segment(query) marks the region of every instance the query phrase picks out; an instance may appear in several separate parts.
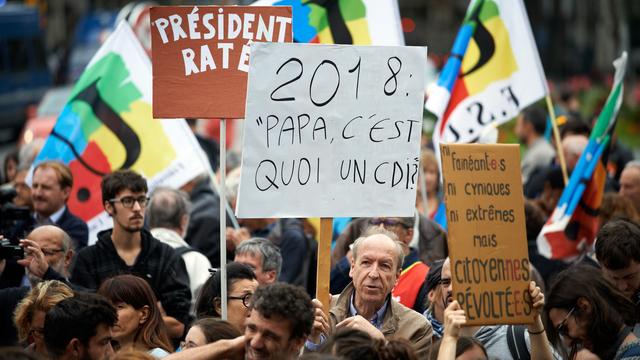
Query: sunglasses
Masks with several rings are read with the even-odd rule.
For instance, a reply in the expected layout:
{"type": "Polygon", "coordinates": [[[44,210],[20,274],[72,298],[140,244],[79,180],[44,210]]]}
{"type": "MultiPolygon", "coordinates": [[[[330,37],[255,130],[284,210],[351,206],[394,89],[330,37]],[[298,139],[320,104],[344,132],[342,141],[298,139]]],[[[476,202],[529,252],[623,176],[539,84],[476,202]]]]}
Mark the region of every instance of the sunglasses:
{"type": "Polygon", "coordinates": [[[560,335],[562,336],[566,336],[568,335],[568,331],[567,322],[568,320],[575,310],[575,307],[572,307],[563,320],[556,328],[556,332],[560,335]]]}
{"type": "Polygon", "coordinates": [[[383,224],[385,228],[388,227],[392,227],[401,226],[406,228],[407,226],[399,220],[387,218],[374,218],[369,220],[369,224],[374,226],[378,226],[381,224],[383,224]]]}

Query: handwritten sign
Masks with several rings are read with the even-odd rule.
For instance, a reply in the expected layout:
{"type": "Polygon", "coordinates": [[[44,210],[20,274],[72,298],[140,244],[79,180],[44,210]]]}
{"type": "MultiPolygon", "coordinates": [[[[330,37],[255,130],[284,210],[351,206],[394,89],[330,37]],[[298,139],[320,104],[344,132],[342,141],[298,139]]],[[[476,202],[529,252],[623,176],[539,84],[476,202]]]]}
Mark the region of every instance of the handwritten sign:
{"type": "Polygon", "coordinates": [[[532,323],[533,313],[529,300],[528,285],[531,278],[524,219],[524,200],[521,181],[518,145],[512,144],[484,145],[468,144],[440,145],[448,226],[448,236],[454,297],[465,311],[468,325],[509,324],[532,323]]]}
{"type": "Polygon", "coordinates": [[[240,218],[270,217],[391,216],[413,216],[418,172],[426,51],[425,47],[389,47],[252,43],[244,137],[242,171],[237,213],[240,218]]]}
{"type": "Polygon", "coordinates": [[[204,6],[200,7],[184,6],[163,7],[151,8],[152,55],[153,73],[153,114],[155,118],[201,117],[244,118],[247,73],[249,69],[249,43],[253,41],[280,42],[292,42],[292,7],[272,7],[204,6]]]}

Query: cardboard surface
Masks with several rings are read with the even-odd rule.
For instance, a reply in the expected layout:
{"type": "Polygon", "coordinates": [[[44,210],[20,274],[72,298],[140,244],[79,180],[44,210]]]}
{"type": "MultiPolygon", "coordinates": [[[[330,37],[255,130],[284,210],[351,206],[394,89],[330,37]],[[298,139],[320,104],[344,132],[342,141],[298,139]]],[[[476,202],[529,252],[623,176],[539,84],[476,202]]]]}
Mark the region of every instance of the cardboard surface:
{"type": "Polygon", "coordinates": [[[246,87],[250,47],[247,43],[254,41],[292,42],[292,7],[282,6],[269,7],[237,6],[163,6],[151,8],[152,55],[153,73],[153,114],[155,118],[178,118],[185,117],[208,118],[244,118],[246,87]]]}
{"type": "Polygon", "coordinates": [[[244,134],[242,169],[237,211],[240,218],[284,217],[312,217],[413,216],[415,206],[422,114],[423,90],[426,47],[391,47],[253,43],[244,134]]]}
{"type": "Polygon", "coordinates": [[[448,228],[448,239],[454,299],[458,300],[467,317],[467,325],[514,324],[532,323],[533,319],[533,310],[529,302],[528,286],[530,281],[530,273],[524,215],[524,199],[521,180],[519,146],[515,144],[480,145],[476,144],[449,144],[440,146],[448,228]]]}

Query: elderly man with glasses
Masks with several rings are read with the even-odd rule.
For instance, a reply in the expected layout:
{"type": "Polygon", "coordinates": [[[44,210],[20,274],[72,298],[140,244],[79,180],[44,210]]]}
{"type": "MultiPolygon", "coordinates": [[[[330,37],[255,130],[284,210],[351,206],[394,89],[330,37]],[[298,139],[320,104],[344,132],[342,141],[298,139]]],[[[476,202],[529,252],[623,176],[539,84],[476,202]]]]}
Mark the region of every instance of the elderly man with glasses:
{"type": "Polygon", "coordinates": [[[171,336],[178,337],[182,335],[189,316],[191,294],[189,286],[189,280],[184,261],[171,247],[154,238],[150,232],[143,228],[146,204],[150,201],[147,195],[147,182],[143,177],[131,170],[120,170],[103,177],[101,185],[104,210],[113,218],[113,228],[99,233],[97,243],[79,252],[71,277],[71,282],[89,289],[96,289],[105,279],[121,274],[131,274],[144,278],[151,286],[162,307],[166,312],[164,319],[171,336]]]}

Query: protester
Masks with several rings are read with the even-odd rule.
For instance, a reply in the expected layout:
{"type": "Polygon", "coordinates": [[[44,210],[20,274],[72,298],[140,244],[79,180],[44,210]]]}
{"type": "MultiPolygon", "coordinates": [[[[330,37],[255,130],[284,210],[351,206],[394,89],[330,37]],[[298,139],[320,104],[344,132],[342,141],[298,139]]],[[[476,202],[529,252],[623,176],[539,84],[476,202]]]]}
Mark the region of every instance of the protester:
{"type": "Polygon", "coordinates": [[[429,267],[419,260],[417,249],[409,246],[414,234],[415,217],[396,218],[390,217],[388,218],[373,218],[369,220],[369,224],[393,232],[402,245],[404,257],[402,268],[399,278],[392,291],[392,295],[398,302],[407,307],[421,313],[426,309],[427,293],[423,285],[429,270],[429,267]]]}
{"type": "Polygon", "coordinates": [[[69,168],[61,162],[55,161],[45,161],[38,164],[34,170],[31,188],[31,192],[35,216],[36,225],[49,225],[53,224],[61,228],[73,239],[75,248],[79,250],[87,246],[88,242],[88,228],[85,222],[75,215],[71,213],[66,204],[69,199],[73,185],[73,177],[69,168]]]}
{"type": "Polygon", "coordinates": [[[0,184],[9,183],[13,181],[16,175],[18,166],[18,150],[14,149],[5,155],[3,166],[3,180],[0,184]]]}
{"type": "Polygon", "coordinates": [[[432,355],[431,358],[440,360],[467,359],[472,359],[476,360],[483,359],[488,359],[487,351],[480,341],[472,337],[461,336],[461,328],[466,322],[466,317],[458,302],[454,300],[444,311],[444,332],[438,348],[434,352],[437,356],[432,355]]]}
{"type": "Polygon", "coordinates": [[[189,279],[191,294],[191,311],[195,306],[195,300],[200,289],[208,278],[208,270],[211,266],[209,260],[201,253],[190,247],[184,239],[188,225],[191,204],[186,193],[179,190],[165,187],[158,187],[153,192],[146,211],[146,215],[152,236],[173,248],[177,255],[181,256],[185,264],[189,279]]]}
{"type": "Polygon", "coordinates": [[[97,243],[82,250],[78,253],[71,280],[75,284],[91,289],[96,289],[106,279],[116,275],[130,273],[142,277],[150,284],[167,315],[164,319],[168,327],[170,338],[183,336],[184,327],[188,322],[190,299],[189,280],[183,260],[177,255],[171,247],[154,238],[149,231],[143,229],[144,219],[144,209],[148,201],[146,180],[138,174],[130,170],[120,170],[103,177],[101,187],[104,208],[113,220],[113,229],[103,231],[99,233],[97,243]]]}
{"type": "MultiPolygon", "coordinates": [[[[306,288],[309,294],[315,293],[315,264],[317,253],[317,242],[305,233],[304,220],[295,218],[282,218],[278,219],[268,218],[238,219],[242,227],[238,229],[227,228],[227,243],[233,247],[237,246],[242,242],[253,237],[259,237],[268,239],[280,249],[282,260],[281,272],[278,277],[279,281],[288,283],[306,288]]],[[[232,171],[226,179],[226,187],[227,197],[232,207],[235,207],[238,193],[240,173],[238,169],[232,171]]]]}
{"type": "Polygon", "coordinates": [[[589,265],[575,265],[559,274],[549,290],[546,302],[548,338],[559,349],[565,350],[561,343],[569,349],[568,359],[574,359],[577,354],[582,358],[587,355],[595,355],[601,359],[632,359],[640,356],[640,341],[631,331],[631,327],[638,322],[638,315],[633,303],[606,280],[599,269],[589,265]]]}
{"type": "Polygon", "coordinates": [[[597,235],[597,240],[595,245],[596,257],[599,262],[602,266],[602,271],[605,277],[621,292],[635,304],[636,308],[640,310],[640,227],[637,223],[622,219],[618,219],[605,224],[600,230],[597,235]]]}
{"type": "Polygon", "coordinates": [[[266,285],[278,281],[282,265],[282,257],[280,253],[280,249],[267,239],[261,238],[251,238],[240,243],[240,245],[236,248],[234,261],[248,266],[254,271],[257,280],[260,285],[266,285]]]}
{"type": "Polygon", "coordinates": [[[144,351],[157,358],[163,358],[173,350],[159,309],[156,305],[157,301],[149,284],[143,279],[133,275],[120,275],[105,280],[101,285],[97,293],[110,300],[117,310],[118,320],[113,329],[113,339],[117,341],[120,349],[131,349],[144,351]]]}
{"type": "Polygon", "coordinates": [[[430,268],[425,281],[425,289],[427,293],[429,307],[422,313],[432,326],[434,339],[438,339],[442,338],[444,330],[443,323],[444,315],[444,311],[447,305],[447,295],[443,288],[447,288],[449,285],[450,279],[448,279],[444,282],[441,281],[441,273],[444,260],[441,260],[434,262],[430,268]]]}
{"type": "Polygon", "coordinates": [[[635,208],[640,212],[640,161],[635,160],[627,163],[622,172],[620,176],[620,187],[619,194],[624,197],[629,198],[632,202],[635,208]]]}
{"type": "Polygon", "coordinates": [[[100,360],[111,357],[114,352],[111,344],[112,336],[112,329],[118,318],[115,308],[105,299],[101,296],[87,293],[76,293],[73,297],[62,300],[46,314],[44,326],[44,340],[51,360],[66,359],[77,359],[100,360]]]}
{"type": "Polygon", "coordinates": [[[636,223],[640,223],[640,213],[636,209],[630,199],[614,192],[604,192],[602,200],[598,213],[599,223],[603,225],[614,219],[626,219],[636,223]]]}
{"type": "Polygon", "coordinates": [[[242,335],[238,328],[227,321],[214,318],[202,318],[193,323],[180,347],[181,350],[192,348],[205,345],[211,343],[224,339],[233,339],[242,335]]]}
{"type": "Polygon", "coordinates": [[[349,328],[344,328],[338,330],[327,339],[318,350],[319,353],[330,354],[346,360],[378,360],[379,356],[376,347],[376,341],[367,333],[361,330],[349,328]]]}
{"type": "Polygon", "coordinates": [[[527,150],[524,155],[521,162],[522,182],[526,184],[534,170],[549,165],[555,157],[555,150],[544,137],[546,125],[546,115],[544,111],[535,105],[532,105],[522,111],[516,120],[514,131],[521,143],[527,145],[527,150]]]}
{"type": "Polygon", "coordinates": [[[303,288],[284,283],[275,283],[258,288],[253,297],[250,315],[246,320],[244,335],[230,340],[220,340],[214,343],[190,349],[173,354],[166,358],[168,360],[241,359],[244,355],[244,359],[274,359],[283,360],[296,359],[306,339],[310,334],[314,319],[314,312],[312,303],[303,288]]]}
{"type": "MultiPolygon", "coordinates": [[[[465,336],[472,336],[481,342],[490,358],[512,359],[518,359],[526,353],[533,359],[543,359],[550,360],[556,358],[545,335],[545,328],[541,317],[544,304],[544,295],[535,282],[531,281],[529,285],[529,297],[534,319],[533,323],[525,325],[467,326],[460,333],[465,336]],[[508,336],[516,338],[515,347],[509,346],[508,336]],[[525,345],[520,347],[519,343],[525,345]]],[[[465,315],[456,301],[454,306],[450,258],[446,258],[442,268],[441,282],[449,285],[442,289],[447,299],[447,310],[461,310],[454,313],[457,315],[465,315]]],[[[445,324],[445,332],[446,328],[445,318],[441,321],[445,324]]]]}
{"type": "Polygon", "coordinates": [[[16,191],[16,196],[13,200],[13,204],[18,207],[26,207],[31,210],[33,210],[32,190],[29,186],[26,181],[27,176],[29,175],[30,167],[25,167],[20,165],[17,170],[16,174],[13,181],[14,187],[16,191]]]}
{"type": "MultiPolygon", "coordinates": [[[[220,227],[219,208],[220,200],[218,194],[213,191],[209,176],[205,174],[201,174],[180,188],[188,194],[192,205],[190,215],[190,219],[186,234],[184,238],[188,244],[202,253],[207,257],[213,267],[220,267],[220,227]]],[[[227,217],[227,224],[231,223],[227,217]]]]}
{"type": "Polygon", "coordinates": [[[68,286],[61,282],[53,280],[38,283],[17,306],[14,313],[14,319],[17,330],[20,343],[44,357],[48,355],[43,339],[44,333],[45,317],[46,313],[62,300],[73,296],[73,292],[68,286]]]}
{"type": "MultiPolygon", "coordinates": [[[[439,173],[439,164],[433,151],[429,149],[423,149],[421,152],[421,162],[424,178],[427,202],[427,208],[423,209],[424,204],[421,196],[422,188],[418,187],[417,193],[416,206],[420,214],[430,219],[433,219],[440,205],[441,199],[439,173]]],[[[418,181],[422,181],[419,178],[418,181]]]]}
{"type": "Polygon", "coordinates": [[[404,338],[411,342],[417,355],[421,358],[427,357],[431,347],[432,327],[423,316],[407,308],[389,296],[400,275],[404,258],[402,244],[393,240],[394,234],[382,229],[377,229],[377,233],[358,239],[353,245],[353,259],[350,272],[353,281],[341,294],[332,296],[328,319],[323,311],[321,303],[316,299],[314,303],[316,314],[313,333],[306,347],[314,350],[324,338],[340,328],[353,328],[365,331],[373,338],[382,340],[386,338],[404,338]]]}
{"type": "MultiPolygon", "coordinates": [[[[248,266],[238,263],[232,262],[227,264],[227,287],[228,291],[227,300],[227,320],[241,331],[245,328],[244,320],[249,314],[253,296],[258,284],[254,273],[248,266]]],[[[221,292],[221,272],[216,269],[211,276],[203,286],[199,297],[196,303],[196,315],[198,319],[205,317],[210,317],[221,318],[221,301],[222,297],[221,292]]]]}

